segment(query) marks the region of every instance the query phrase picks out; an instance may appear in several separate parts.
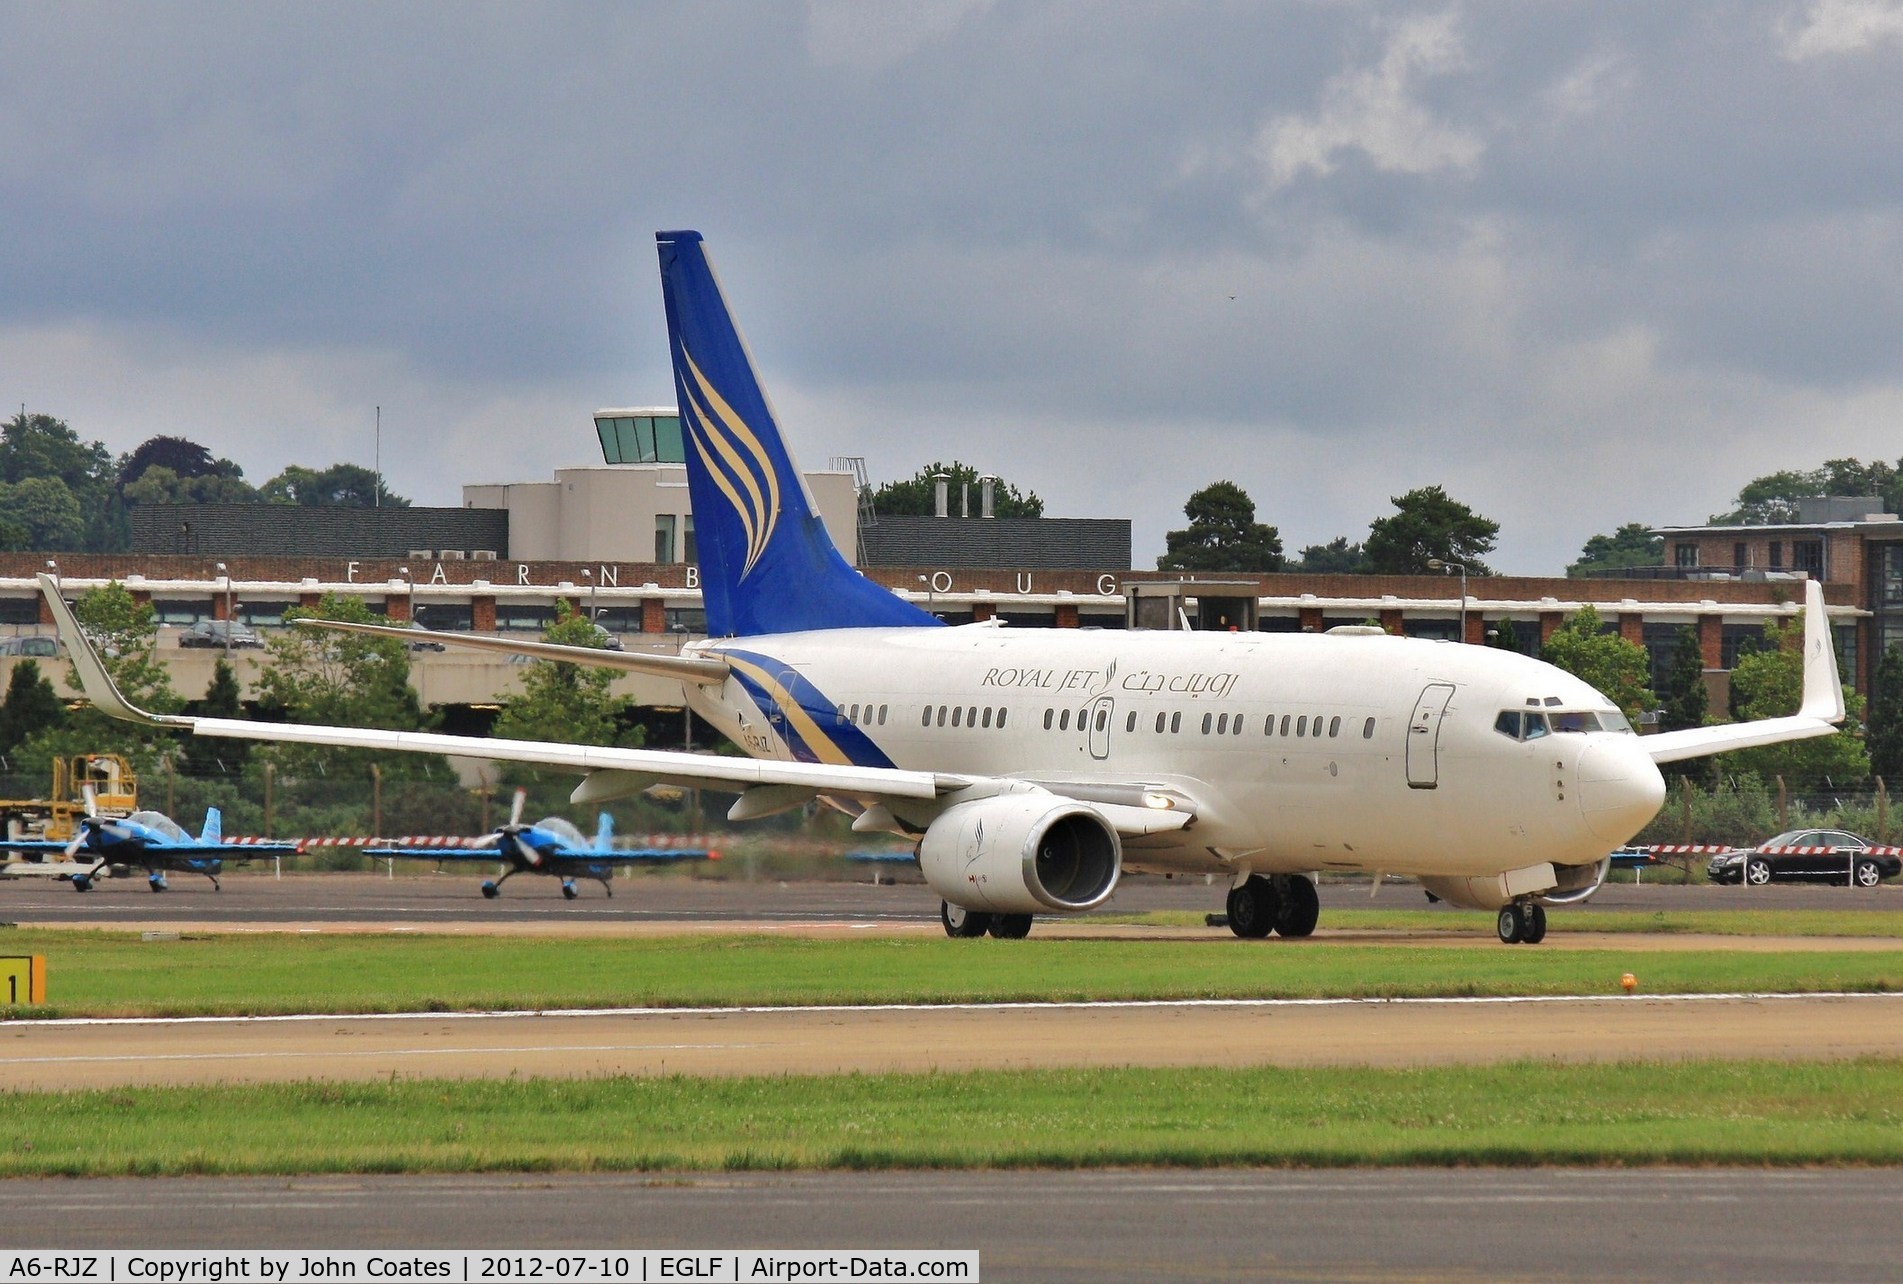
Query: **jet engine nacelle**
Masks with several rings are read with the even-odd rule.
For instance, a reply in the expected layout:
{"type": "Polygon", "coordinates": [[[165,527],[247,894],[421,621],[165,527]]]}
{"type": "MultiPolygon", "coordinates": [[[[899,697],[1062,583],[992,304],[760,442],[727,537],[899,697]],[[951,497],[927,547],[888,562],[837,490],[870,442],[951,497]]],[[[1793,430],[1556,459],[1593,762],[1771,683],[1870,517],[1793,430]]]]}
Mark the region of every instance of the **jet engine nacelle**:
{"type": "Polygon", "coordinates": [[[1102,815],[1087,805],[1041,792],[1003,795],[957,804],[932,821],[919,844],[919,862],[927,883],[946,901],[970,909],[1002,913],[1076,912],[1093,908],[1108,899],[1121,873],[1121,845],[1116,831],[1102,815]]]}
{"type": "Polygon", "coordinates": [[[1543,905],[1560,906],[1581,903],[1601,887],[1610,865],[1610,856],[1590,865],[1563,865],[1541,864],[1486,877],[1421,876],[1418,880],[1433,898],[1461,908],[1496,910],[1517,899],[1528,897],[1543,905]]]}

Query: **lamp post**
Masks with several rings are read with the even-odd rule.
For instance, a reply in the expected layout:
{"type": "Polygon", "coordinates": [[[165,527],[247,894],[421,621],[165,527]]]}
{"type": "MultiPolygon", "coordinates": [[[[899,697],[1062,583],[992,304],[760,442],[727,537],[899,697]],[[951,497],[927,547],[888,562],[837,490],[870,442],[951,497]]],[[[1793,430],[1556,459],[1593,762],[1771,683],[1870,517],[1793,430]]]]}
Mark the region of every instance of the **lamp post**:
{"type": "Polygon", "coordinates": [[[398,572],[405,584],[406,622],[409,627],[416,627],[415,619],[414,586],[409,566],[405,565],[398,568],[398,572]]]}
{"type": "Polygon", "coordinates": [[[1429,558],[1426,564],[1430,569],[1458,571],[1460,581],[1459,640],[1466,643],[1467,585],[1467,570],[1463,563],[1434,558],[1429,558]]]}
{"type": "Polygon", "coordinates": [[[45,564],[47,571],[55,578],[56,592],[63,592],[59,567],[56,559],[48,559],[45,564]]]}
{"type": "Polygon", "coordinates": [[[935,589],[931,577],[922,574],[916,577],[922,583],[926,585],[928,597],[928,614],[935,614],[935,589]]]}
{"type": "Polygon", "coordinates": [[[579,572],[588,583],[588,618],[591,623],[596,623],[596,582],[592,570],[584,568],[579,572]]]}
{"type": "Polygon", "coordinates": [[[214,566],[222,581],[225,610],[224,615],[225,630],[223,630],[225,659],[229,663],[231,651],[233,623],[231,581],[226,564],[218,561],[214,566]]]}

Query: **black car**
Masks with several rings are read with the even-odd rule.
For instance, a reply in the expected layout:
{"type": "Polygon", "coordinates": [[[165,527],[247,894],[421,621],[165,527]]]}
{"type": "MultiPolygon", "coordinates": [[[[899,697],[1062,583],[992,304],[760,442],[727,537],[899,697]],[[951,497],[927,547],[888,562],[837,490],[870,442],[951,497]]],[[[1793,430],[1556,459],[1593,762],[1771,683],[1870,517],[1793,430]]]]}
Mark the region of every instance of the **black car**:
{"type": "Polygon", "coordinates": [[[1903,862],[1892,848],[1880,848],[1849,832],[1836,830],[1810,829],[1782,833],[1749,850],[1721,853],[1710,860],[1707,872],[1711,882],[1760,886],[1776,881],[1798,881],[1874,887],[1883,879],[1896,877],[1903,869],[1903,862]]]}
{"type": "Polygon", "coordinates": [[[180,634],[178,646],[185,648],[213,648],[222,649],[228,646],[233,649],[261,648],[263,643],[256,633],[242,622],[207,619],[201,619],[180,634]]]}

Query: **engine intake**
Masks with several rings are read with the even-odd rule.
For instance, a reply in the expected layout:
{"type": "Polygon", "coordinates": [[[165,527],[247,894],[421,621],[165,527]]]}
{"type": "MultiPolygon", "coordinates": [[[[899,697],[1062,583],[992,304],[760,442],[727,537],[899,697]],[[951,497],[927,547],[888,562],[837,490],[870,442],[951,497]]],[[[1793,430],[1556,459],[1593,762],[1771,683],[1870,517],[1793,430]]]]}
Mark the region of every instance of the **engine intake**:
{"type": "Polygon", "coordinates": [[[1024,793],[976,800],[951,807],[930,824],[919,846],[919,860],[926,882],[945,900],[967,908],[1003,913],[1078,912],[1096,907],[1110,896],[1121,873],[1121,843],[1115,830],[1101,814],[1084,804],[1043,793],[1024,793]]]}

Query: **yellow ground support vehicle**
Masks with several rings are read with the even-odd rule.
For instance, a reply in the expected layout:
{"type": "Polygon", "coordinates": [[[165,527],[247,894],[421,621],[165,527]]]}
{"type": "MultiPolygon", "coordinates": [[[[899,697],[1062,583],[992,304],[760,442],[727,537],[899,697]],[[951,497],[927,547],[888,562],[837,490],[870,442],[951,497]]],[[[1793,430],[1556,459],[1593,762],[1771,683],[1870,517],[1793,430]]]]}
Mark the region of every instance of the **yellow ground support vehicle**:
{"type": "Polygon", "coordinates": [[[75,833],[77,819],[87,813],[86,790],[91,787],[95,815],[122,819],[138,809],[136,776],[125,759],[117,754],[91,754],[55,759],[51,795],[43,799],[0,799],[0,823],[7,837],[67,841],[75,833]]]}

